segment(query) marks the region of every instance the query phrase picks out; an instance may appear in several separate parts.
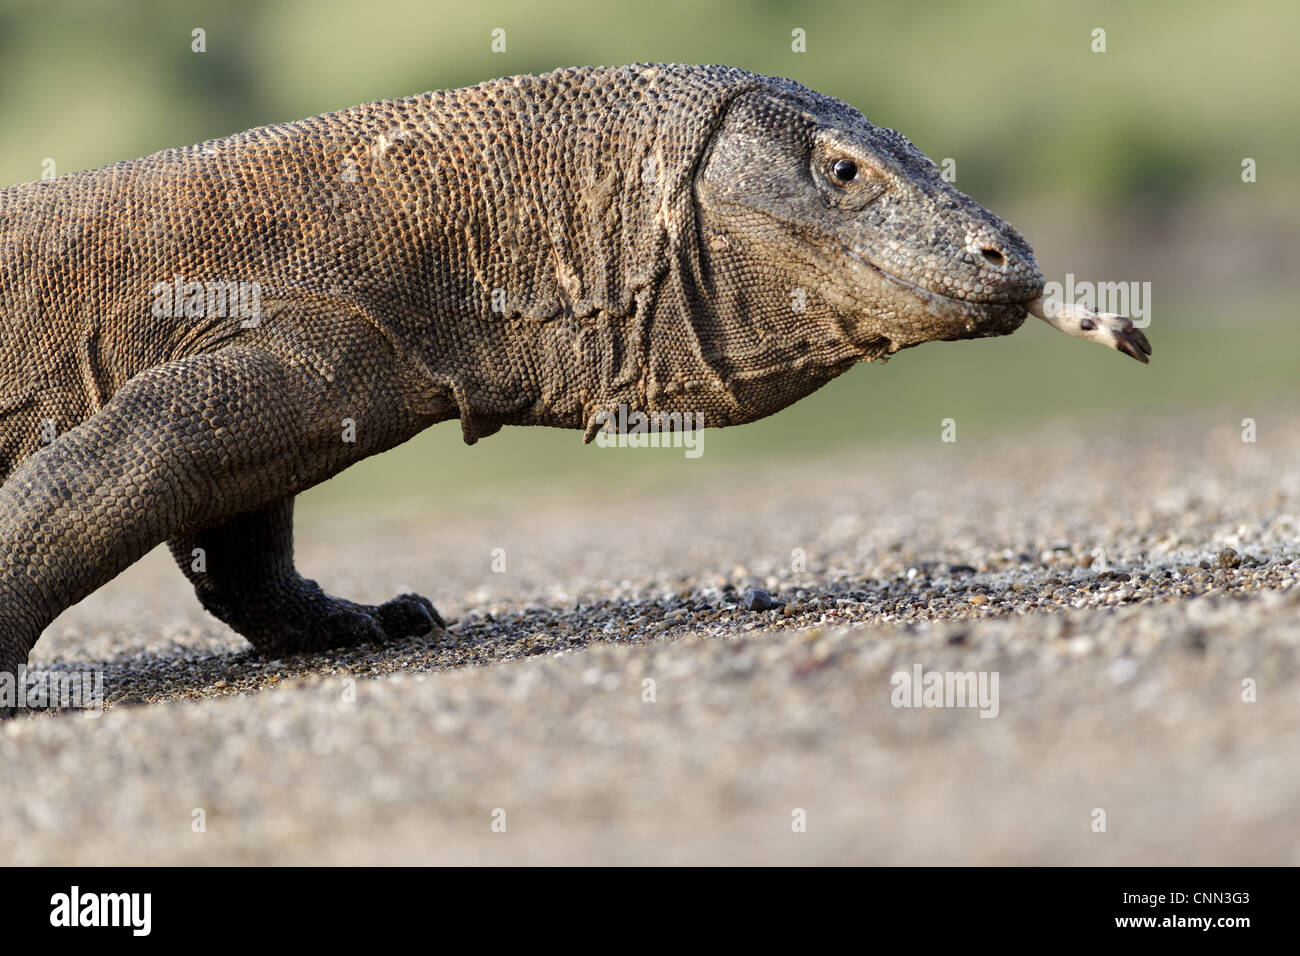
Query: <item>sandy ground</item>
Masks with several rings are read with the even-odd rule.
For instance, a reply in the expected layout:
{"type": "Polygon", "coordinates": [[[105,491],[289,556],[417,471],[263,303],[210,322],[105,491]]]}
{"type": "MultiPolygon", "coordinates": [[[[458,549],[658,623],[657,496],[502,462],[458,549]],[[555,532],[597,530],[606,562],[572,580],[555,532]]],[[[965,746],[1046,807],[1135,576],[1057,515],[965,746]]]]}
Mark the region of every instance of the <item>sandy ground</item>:
{"type": "Polygon", "coordinates": [[[330,590],[369,602],[414,589],[435,599],[450,628],[428,639],[301,658],[257,659],[237,636],[203,613],[164,554],[157,553],[59,619],[35,649],[33,668],[104,668],[109,708],[100,716],[36,714],[0,726],[0,861],[23,863],[1077,863],[1300,864],[1300,467],[1295,410],[1275,411],[1257,443],[1242,443],[1234,413],[1105,426],[1088,435],[1061,425],[988,446],[932,444],[678,478],[653,492],[513,496],[490,509],[445,506],[405,518],[318,517],[300,526],[299,564],[330,590]],[[899,677],[915,669],[998,680],[992,707],[893,707],[899,677]]]}

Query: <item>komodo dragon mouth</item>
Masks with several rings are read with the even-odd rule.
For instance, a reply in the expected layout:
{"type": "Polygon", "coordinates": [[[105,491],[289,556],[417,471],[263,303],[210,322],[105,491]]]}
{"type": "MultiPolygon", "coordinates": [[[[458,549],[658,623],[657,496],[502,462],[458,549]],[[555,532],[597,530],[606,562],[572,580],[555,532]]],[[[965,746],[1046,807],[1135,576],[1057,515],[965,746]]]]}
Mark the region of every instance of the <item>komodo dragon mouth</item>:
{"type": "Polygon", "coordinates": [[[948,321],[963,322],[968,331],[975,331],[977,318],[994,318],[1003,324],[988,330],[992,335],[1004,331],[1007,317],[1012,320],[1011,330],[1019,326],[1027,312],[1064,333],[1114,348],[1146,365],[1153,349],[1145,335],[1128,317],[1043,297],[1040,286],[1034,295],[1021,298],[957,297],[926,288],[889,272],[846,247],[846,251],[853,261],[866,266],[886,281],[902,289],[923,303],[932,316],[948,321]]]}
{"type": "MultiPolygon", "coordinates": [[[[1032,297],[997,296],[996,292],[982,296],[958,297],[927,288],[890,272],[841,242],[835,242],[854,266],[863,266],[886,284],[902,290],[920,304],[929,318],[939,320],[967,333],[997,335],[1014,331],[1024,320],[1032,297]]],[[[1041,285],[1034,289],[1034,297],[1041,295],[1041,285]]]]}

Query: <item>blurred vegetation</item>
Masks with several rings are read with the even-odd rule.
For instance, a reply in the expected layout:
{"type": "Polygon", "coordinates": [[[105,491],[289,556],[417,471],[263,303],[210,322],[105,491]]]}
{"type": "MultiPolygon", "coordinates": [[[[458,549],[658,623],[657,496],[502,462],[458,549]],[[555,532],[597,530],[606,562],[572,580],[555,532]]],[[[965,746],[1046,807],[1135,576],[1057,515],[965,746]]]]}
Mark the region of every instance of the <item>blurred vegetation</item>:
{"type": "MultiPolygon", "coordinates": [[[[720,62],[789,77],[854,104],[875,122],[901,129],[932,157],[956,159],[958,187],[1010,218],[1032,241],[1050,279],[1074,270],[1080,277],[1155,281],[1154,363],[1149,368],[1034,324],[1010,339],[931,345],[899,355],[886,369],[857,369],[780,416],[742,429],[706,433],[706,459],[723,462],[937,433],[939,418],[956,416],[965,438],[1038,420],[1107,411],[1124,414],[1191,404],[1259,405],[1295,391],[1300,339],[1291,278],[1300,253],[1300,132],[1294,102],[1300,74],[1292,47],[1300,25],[1300,6],[1288,2],[1044,3],[1035,0],[819,2],[683,0],[597,6],[564,0],[490,0],[472,4],[423,0],[273,0],[105,2],[101,0],[0,0],[0,186],[36,179],[47,156],[65,172],[364,102],[567,65],[645,61],[720,62]],[[1257,160],[1259,182],[1242,184],[1241,161],[1257,160]],[[507,53],[490,52],[490,32],[506,29],[507,53]],[[207,53],[190,52],[193,29],[206,30],[207,53]],[[1107,52],[1092,53],[1092,29],[1105,28],[1107,52]],[[794,28],[806,30],[807,53],[791,51],[794,28]]],[[[311,496],[323,506],[354,494],[427,494],[426,489],[530,481],[545,473],[594,487],[617,474],[709,467],[672,451],[622,452],[579,448],[577,434],[514,428],[471,449],[460,448],[456,423],[448,423],[379,462],[365,463],[311,496]]]]}
{"type": "Polygon", "coordinates": [[[1236,188],[1243,154],[1257,158],[1267,180],[1300,188],[1300,124],[1293,122],[1297,71],[1292,47],[1300,22],[1300,7],[1286,1],[1226,4],[1213,2],[1049,4],[1030,0],[986,0],[980,3],[890,0],[859,4],[678,0],[597,7],[568,0],[492,0],[475,4],[421,0],[206,0],[5,0],[0,6],[0,183],[38,178],[43,156],[57,157],[61,170],[87,168],[150,151],[389,96],[470,84],[495,76],[578,64],[647,61],[720,62],[787,76],[859,106],[873,121],[903,129],[930,155],[957,157],[961,186],[986,201],[1062,192],[1120,205],[1147,196],[1186,198],[1207,190],[1236,188]],[[488,34],[495,26],[507,30],[507,52],[491,53],[488,34]],[[1106,29],[1106,53],[1091,53],[1091,29],[1106,29]],[[206,30],[207,53],[191,53],[191,30],[206,30]],[[807,53],[791,52],[791,30],[806,30],[807,53]]]}

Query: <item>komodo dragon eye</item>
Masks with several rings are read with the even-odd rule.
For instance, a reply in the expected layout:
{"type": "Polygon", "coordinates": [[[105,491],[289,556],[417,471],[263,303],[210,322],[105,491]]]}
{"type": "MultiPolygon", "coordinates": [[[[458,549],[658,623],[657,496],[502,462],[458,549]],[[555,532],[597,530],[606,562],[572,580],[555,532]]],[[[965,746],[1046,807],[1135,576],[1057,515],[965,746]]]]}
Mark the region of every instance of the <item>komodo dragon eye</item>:
{"type": "Polygon", "coordinates": [[[852,182],[857,176],[858,172],[858,165],[851,160],[841,159],[833,163],[831,170],[832,177],[838,184],[846,185],[852,182]]]}

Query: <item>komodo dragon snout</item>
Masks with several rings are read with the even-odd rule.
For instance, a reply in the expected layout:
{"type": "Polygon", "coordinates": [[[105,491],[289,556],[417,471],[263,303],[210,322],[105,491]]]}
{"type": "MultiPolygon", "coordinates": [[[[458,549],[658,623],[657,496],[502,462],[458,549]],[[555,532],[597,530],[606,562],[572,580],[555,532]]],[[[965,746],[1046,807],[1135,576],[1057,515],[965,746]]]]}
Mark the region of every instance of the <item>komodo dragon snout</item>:
{"type": "Polygon", "coordinates": [[[868,359],[929,341],[1000,335],[1016,330],[1028,314],[1036,314],[1063,331],[1110,345],[1146,363],[1150,347],[1128,319],[1042,300],[1044,280],[1031,247],[1016,229],[950,185],[934,162],[897,131],[873,125],[859,111],[826,97],[802,97],[797,93],[758,91],[736,97],[715,135],[696,180],[696,196],[707,248],[715,270],[742,274],[747,286],[771,285],[771,271],[782,270],[793,310],[804,318],[786,330],[806,339],[810,332],[850,338],[868,359]]]}

